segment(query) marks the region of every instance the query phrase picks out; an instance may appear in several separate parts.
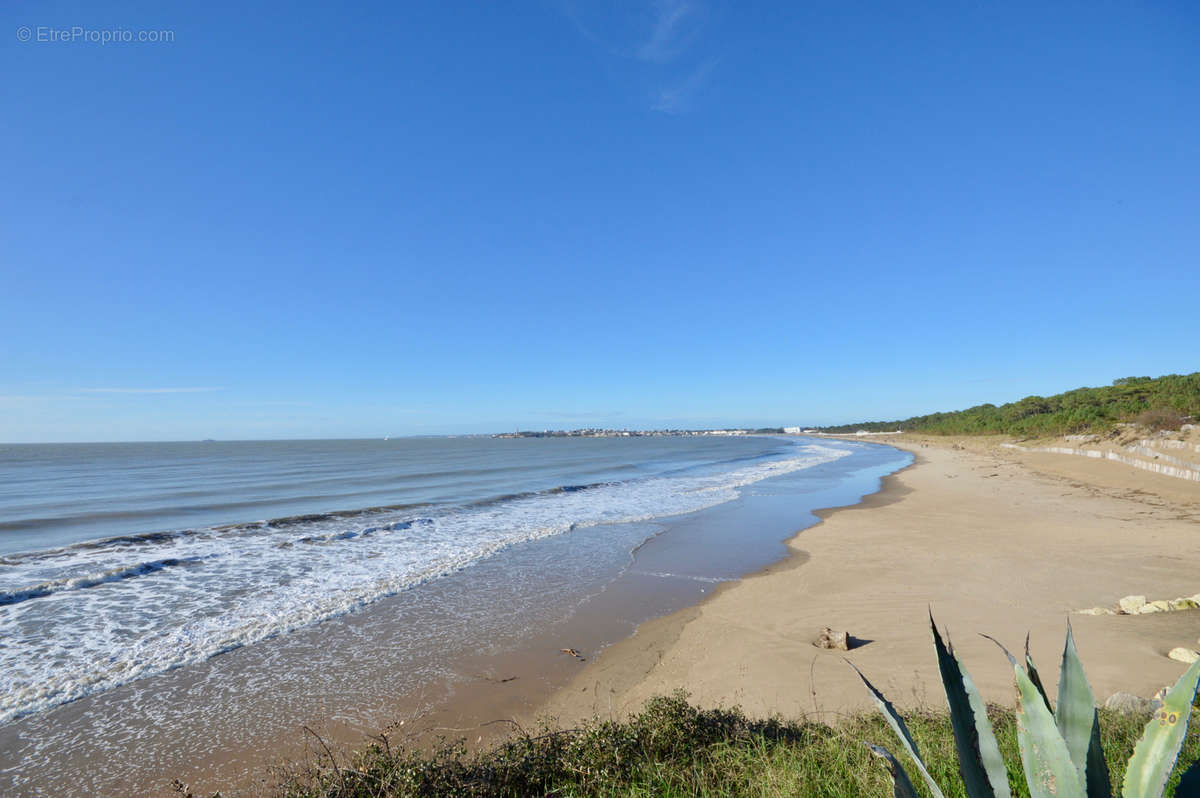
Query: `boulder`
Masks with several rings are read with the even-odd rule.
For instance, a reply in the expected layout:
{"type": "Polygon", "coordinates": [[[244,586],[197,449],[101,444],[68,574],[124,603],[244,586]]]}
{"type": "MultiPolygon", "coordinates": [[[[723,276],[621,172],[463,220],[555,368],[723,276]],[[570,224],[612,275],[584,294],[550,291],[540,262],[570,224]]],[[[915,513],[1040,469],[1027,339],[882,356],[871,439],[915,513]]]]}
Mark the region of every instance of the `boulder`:
{"type": "Polygon", "coordinates": [[[1134,596],[1130,595],[1120,599],[1119,604],[1120,610],[1125,614],[1138,614],[1142,607],[1146,605],[1146,597],[1143,595],[1134,596]]]}
{"type": "Polygon", "coordinates": [[[1105,702],[1103,708],[1125,714],[1134,714],[1139,715],[1148,714],[1153,711],[1155,702],[1127,692],[1115,692],[1105,702]]]}
{"type": "Polygon", "coordinates": [[[1098,616],[1101,615],[1113,615],[1117,614],[1114,610],[1104,607],[1094,607],[1089,609],[1079,610],[1077,614],[1098,616]]]}
{"type": "Polygon", "coordinates": [[[1165,600],[1155,600],[1149,602],[1139,610],[1139,614],[1144,614],[1156,612],[1165,612],[1170,611],[1171,607],[1169,602],[1165,600]]]}
{"type": "Polygon", "coordinates": [[[1195,609],[1200,608],[1200,603],[1190,598],[1178,598],[1170,602],[1170,608],[1174,611],[1195,609]]]}
{"type": "Polygon", "coordinates": [[[1168,653],[1168,657],[1174,660],[1190,664],[1196,662],[1200,657],[1200,653],[1192,649],[1182,647],[1178,647],[1173,649],[1168,653]]]}
{"type": "Polygon", "coordinates": [[[813,643],[817,648],[830,649],[849,650],[850,635],[844,631],[835,631],[827,626],[813,643]]]}

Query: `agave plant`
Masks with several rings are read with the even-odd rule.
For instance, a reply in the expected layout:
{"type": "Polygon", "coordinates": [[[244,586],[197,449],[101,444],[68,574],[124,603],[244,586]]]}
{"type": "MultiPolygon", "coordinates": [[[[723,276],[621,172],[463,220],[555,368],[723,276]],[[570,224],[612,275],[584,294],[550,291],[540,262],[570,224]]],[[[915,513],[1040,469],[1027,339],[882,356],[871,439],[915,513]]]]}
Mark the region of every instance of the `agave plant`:
{"type": "MultiPolygon", "coordinates": [[[[1051,705],[1029,651],[1027,636],[1023,666],[1001,645],[1013,667],[1018,690],[1017,737],[1024,774],[1032,798],[1112,798],[1113,794],[1100,738],[1096,704],[1079,659],[1069,622],[1060,670],[1056,708],[1051,705]]],[[[941,677],[946,693],[963,782],[969,798],[1012,798],[1006,768],[981,696],[952,646],[944,641],[930,615],[930,625],[941,677]]],[[[1163,698],[1129,759],[1121,794],[1126,798],[1160,798],[1181,749],[1200,678],[1200,660],[1193,664],[1163,698]]],[[[944,794],[929,773],[902,717],[875,687],[855,668],[934,798],[944,798],[944,794]]],[[[896,757],[884,747],[867,744],[884,761],[892,777],[895,798],[918,798],[912,781],[896,757]]],[[[1185,773],[1176,791],[1176,798],[1200,796],[1200,760],[1185,773]]]]}

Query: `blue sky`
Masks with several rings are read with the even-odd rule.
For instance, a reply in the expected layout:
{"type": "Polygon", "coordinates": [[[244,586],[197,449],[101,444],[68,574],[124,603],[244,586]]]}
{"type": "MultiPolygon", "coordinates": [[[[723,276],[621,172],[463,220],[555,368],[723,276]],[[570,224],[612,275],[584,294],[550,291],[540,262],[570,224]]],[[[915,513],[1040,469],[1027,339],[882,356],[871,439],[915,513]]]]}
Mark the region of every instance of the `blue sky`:
{"type": "Polygon", "coordinates": [[[595,425],[624,427],[810,424],[901,416],[1098,384],[1126,375],[1200,370],[1200,145],[1200,9],[1194,3],[724,3],[717,0],[226,4],[52,2],[4,4],[0,51],[4,185],[0,199],[0,441],[376,436],[595,425]],[[168,43],[87,41],[112,30],[171,32],[168,43]]]}

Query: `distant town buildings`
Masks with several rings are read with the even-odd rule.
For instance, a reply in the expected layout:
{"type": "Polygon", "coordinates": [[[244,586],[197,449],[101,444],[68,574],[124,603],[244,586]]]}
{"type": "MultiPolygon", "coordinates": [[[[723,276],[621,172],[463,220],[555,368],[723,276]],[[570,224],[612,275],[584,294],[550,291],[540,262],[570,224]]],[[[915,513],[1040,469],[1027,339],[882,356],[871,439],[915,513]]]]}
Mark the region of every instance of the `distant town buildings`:
{"type": "Polygon", "coordinates": [[[508,433],[493,434],[492,438],[531,438],[554,437],[586,437],[590,438],[625,437],[705,436],[737,436],[753,434],[780,434],[786,431],[782,428],[689,430],[679,429],[647,430],[622,430],[591,428],[568,430],[519,431],[508,433]]]}

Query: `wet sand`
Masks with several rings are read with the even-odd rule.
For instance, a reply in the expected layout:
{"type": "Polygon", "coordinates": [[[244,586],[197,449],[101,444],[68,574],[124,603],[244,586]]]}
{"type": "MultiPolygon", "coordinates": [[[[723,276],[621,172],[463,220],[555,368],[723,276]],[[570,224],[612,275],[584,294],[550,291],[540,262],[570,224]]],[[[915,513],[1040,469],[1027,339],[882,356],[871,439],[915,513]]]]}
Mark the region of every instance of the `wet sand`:
{"type": "Polygon", "coordinates": [[[989,633],[1016,651],[1031,632],[1033,655],[1045,671],[1056,672],[1068,616],[1098,701],[1119,690],[1147,696],[1177,679],[1186,666],[1165,656],[1172,647],[1195,645],[1200,634],[1200,610],[1135,616],[1091,616],[1070,614],[1085,607],[1111,606],[1128,593],[1171,599],[1200,591],[1200,486],[1138,472],[1115,462],[1023,455],[998,448],[993,440],[903,437],[886,442],[916,453],[915,465],[885,480],[883,490],[853,507],[824,514],[827,520],[790,540],[791,559],[721,589],[702,605],[642,625],[635,636],[612,647],[539,710],[568,724],[592,715],[619,717],[636,710],[648,697],[683,688],[701,705],[739,705],[754,715],[807,716],[832,721],[842,714],[870,708],[864,689],[842,658],[849,657],[898,705],[940,707],[945,705],[927,626],[928,609],[947,628],[987,701],[1011,702],[1011,671],[1003,655],[977,632],[989,633]],[[864,643],[848,653],[818,650],[811,643],[825,626],[848,631],[864,643]]]}

